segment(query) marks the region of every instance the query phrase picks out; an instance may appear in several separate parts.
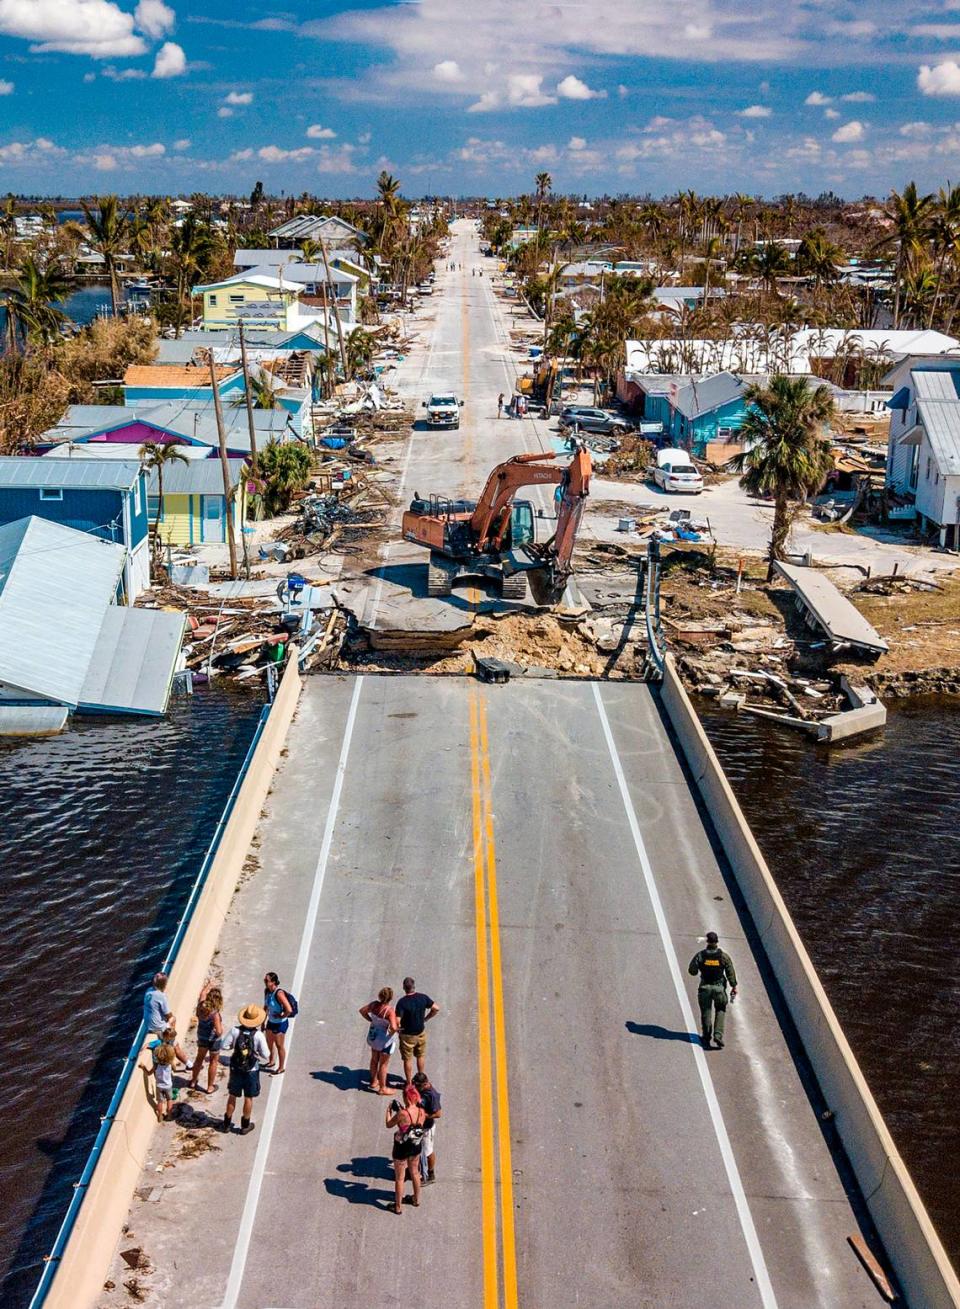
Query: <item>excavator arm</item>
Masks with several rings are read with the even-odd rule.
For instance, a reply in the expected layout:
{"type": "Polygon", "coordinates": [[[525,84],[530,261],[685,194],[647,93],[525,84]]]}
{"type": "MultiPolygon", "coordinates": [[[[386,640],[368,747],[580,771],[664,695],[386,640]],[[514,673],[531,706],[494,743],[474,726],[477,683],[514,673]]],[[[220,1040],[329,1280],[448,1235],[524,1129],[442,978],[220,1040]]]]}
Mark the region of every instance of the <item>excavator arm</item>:
{"type": "Polygon", "coordinates": [[[511,504],[517,492],[522,486],[540,484],[560,485],[567,474],[564,469],[542,461],[556,459],[556,454],[527,453],[514,456],[494,468],[489,475],[470,521],[471,534],[478,550],[501,549],[509,520],[511,504]]]}

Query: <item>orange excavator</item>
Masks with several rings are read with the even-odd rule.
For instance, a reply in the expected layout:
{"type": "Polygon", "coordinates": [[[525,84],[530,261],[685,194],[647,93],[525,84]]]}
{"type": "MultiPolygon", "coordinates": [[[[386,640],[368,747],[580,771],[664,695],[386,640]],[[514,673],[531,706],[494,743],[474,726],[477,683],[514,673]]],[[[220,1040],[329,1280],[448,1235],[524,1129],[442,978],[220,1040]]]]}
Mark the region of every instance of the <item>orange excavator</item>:
{"type": "Polygon", "coordinates": [[[537,604],[557,604],[572,570],[572,555],[592,472],[589,451],[583,446],[577,448],[568,466],[556,466],[554,453],[527,453],[514,456],[492,470],[478,501],[452,500],[435,495],[425,499],[416,494],[402,520],[403,538],[430,549],[427,590],[430,596],[447,596],[460,576],[487,576],[499,581],[504,599],[524,599],[528,581],[537,604]],[[555,533],[546,542],[537,543],[533,507],[528,500],[518,500],[515,495],[524,485],[556,485],[558,507],[555,533]]]}

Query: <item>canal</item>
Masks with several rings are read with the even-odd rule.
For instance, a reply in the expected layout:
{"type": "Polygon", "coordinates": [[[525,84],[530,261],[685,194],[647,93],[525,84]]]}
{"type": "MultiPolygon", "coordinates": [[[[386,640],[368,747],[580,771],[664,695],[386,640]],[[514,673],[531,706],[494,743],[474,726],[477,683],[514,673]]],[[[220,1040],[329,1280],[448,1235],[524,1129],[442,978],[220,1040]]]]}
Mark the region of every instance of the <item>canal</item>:
{"type": "Polygon", "coordinates": [[[0,1305],[16,1309],[28,1302],[108,1100],[141,1014],[143,988],[162,957],[251,740],[261,709],[259,697],[227,687],[200,688],[194,696],[173,700],[166,720],[76,720],[61,737],[0,748],[0,791],[3,801],[0,847],[4,911],[0,921],[0,955],[4,960],[4,1008],[8,1016],[0,1037],[0,1305]]]}
{"type": "Polygon", "coordinates": [[[960,1132],[960,1027],[960,713],[960,699],[929,697],[891,705],[885,734],[830,751],[810,744],[804,736],[759,719],[720,710],[707,701],[698,705],[710,738],[777,881],[882,1112],[954,1264],[960,1266],[960,1213],[951,1166],[960,1132]]]}

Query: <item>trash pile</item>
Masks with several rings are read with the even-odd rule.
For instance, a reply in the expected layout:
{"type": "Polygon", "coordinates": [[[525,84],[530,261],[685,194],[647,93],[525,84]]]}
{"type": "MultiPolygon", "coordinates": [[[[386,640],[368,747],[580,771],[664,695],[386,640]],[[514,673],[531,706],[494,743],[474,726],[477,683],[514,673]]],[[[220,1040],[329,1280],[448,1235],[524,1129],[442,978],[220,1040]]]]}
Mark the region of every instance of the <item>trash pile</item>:
{"type": "Polygon", "coordinates": [[[358,546],[364,532],[379,527],[384,523],[390,502],[386,493],[377,482],[364,477],[352,478],[329,491],[309,493],[297,502],[295,520],[277,530],[271,543],[260,547],[261,557],[282,561],[304,558],[330,548],[335,542],[340,550],[358,546]]]}
{"type": "Polygon", "coordinates": [[[618,438],[602,466],[604,479],[645,481],[649,470],[655,459],[655,447],[651,442],[640,436],[627,433],[618,438]]]}

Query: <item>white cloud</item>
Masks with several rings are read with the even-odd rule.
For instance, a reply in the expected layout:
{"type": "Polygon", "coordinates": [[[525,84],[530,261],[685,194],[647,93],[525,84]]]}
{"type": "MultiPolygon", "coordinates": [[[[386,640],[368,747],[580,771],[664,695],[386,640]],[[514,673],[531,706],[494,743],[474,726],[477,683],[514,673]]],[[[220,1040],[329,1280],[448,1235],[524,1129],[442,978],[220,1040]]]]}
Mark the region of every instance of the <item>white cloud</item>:
{"type": "Polygon", "coordinates": [[[535,74],[510,74],[507,81],[508,99],[511,105],[519,107],[537,107],[556,104],[556,97],[545,93],[541,89],[544,76],[535,74]]]}
{"type": "Polygon", "coordinates": [[[568,142],[568,150],[575,152],[580,152],[585,149],[587,143],[584,137],[577,136],[572,136],[568,142]]]}
{"type": "Polygon", "coordinates": [[[459,82],[463,80],[463,74],[457,61],[448,59],[436,63],[433,67],[433,72],[435,77],[438,81],[454,83],[459,82]]]}
{"type": "Polygon", "coordinates": [[[140,0],[134,12],[134,20],[137,28],[152,39],[158,40],[172,30],[175,25],[176,16],[173,10],[160,0],[140,0]]]}
{"type": "Polygon", "coordinates": [[[142,69],[133,67],[129,67],[119,70],[112,66],[108,65],[102,69],[101,76],[109,80],[119,81],[138,80],[144,79],[149,75],[142,69]]]}
{"type": "Polygon", "coordinates": [[[180,46],[171,42],[167,42],[162,45],[157,53],[151,77],[158,79],[167,79],[182,75],[186,70],[186,55],[180,46]]]}
{"type": "Polygon", "coordinates": [[[619,84],[617,88],[618,96],[622,99],[627,98],[629,94],[629,88],[625,85],[619,84]]]}
{"type": "Polygon", "coordinates": [[[134,16],[123,10],[111,0],[0,0],[0,34],[30,40],[37,51],[55,51],[104,58],[141,55],[146,51],[146,43],[134,30],[134,16]]]}
{"type": "Polygon", "coordinates": [[[230,156],[230,162],[244,162],[252,159],[254,154],[252,148],[247,148],[233,152],[230,156]]]}
{"type": "Polygon", "coordinates": [[[818,90],[810,92],[803,103],[808,106],[823,106],[831,104],[833,98],[825,95],[818,90]]]}
{"type": "Polygon", "coordinates": [[[231,106],[249,106],[253,101],[254,97],[252,92],[242,92],[230,91],[224,99],[224,103],[231,106]]]}
{"type": "Polygon", "coordinates": [[[837,120],[842,116],[839,110],[828,108],[824,112],[824,117],[829,120],[837,120]]]}
{"type": "Polygon", "coordinates": [[[703,23],[699,24],[695,23],[687,23],[683,30],[685,36],[693,41],[705,41],[710,39],[713,34],[713,27],[709,24],[703,23]]]}
{"type": "Polygon", "coordinates": [[[13,82],[2,79],[0,79],[0,96],[6,96],[12,94],[15,89],[15,85],[13,82]]]}
{"type": "Polygon", "coordinates": [[[83,75],[83,79],[82,79],[84,83],[93,83],[96,79],[96,74],[92,72],[88,72],[83,75]]]}
{"type": "Polygon", "coordinates": [[[832,141],[839,143],[849,143],[861,141],[865,135],[865,128],[863,123],[857,120],[852,120],[835,131],[832,135],[832,141]]]}
{"type": "Polygon", "coordinates": [[[192,143],[189,138],[181,138],[173,141],[173,149],[176,151],[185,151],[189,149],[192,143]]]}
{"type": "Polygon", "coordinates": [[[929,136],[932,132],[932,128],[930,124],[924,121],[911,121],[901,125],[899,129],[899,134],[906,137],[917,138],[929,136]]]}
{"type": "Polygon", "coordinates": [[[58,158],[66,153],[63,149],[58,147],[50,139],[40,137],[32,141],[24,142],[16,141],[0,146],[0,163],[22,163],[33,164],[41,160],[58,158]]]}
{"type": "Polygon", "coordinates": [[[593,90],[585,82],[571,74],[560,81],[556,86],[557,93],[561,98],[584,101],[593,99],[606,98],[606,92],[593,90]]]}
{"type": "Polygon", "coordinates": [[[357,171],[352,157],[355,149],[352,145],[345,143],[338,147],[322,146],[317,155],[316,170],[320,173],[353,173],[357,171]]]}
{"type": "Polygon", "coordinates": [[[845,94],[840,97],[841,100],[848,103],[872,103],[876,101],[876,96],[872,93],[862,90],[845,94]]]}
{"type": "Polygon", "coordinates": [[[325,127],[319,124],[314,124],[307,127],[305,135],[310,139],[328,140],[335,139],[337,134],[331,128],[325,127]]]}
{"type": "Polygon", "coordinates": [[[364,131],[358,135],[358,141],[361,146],[365,146],[369,144],[372,138],[372,133],[369,131],[364,131]]]}
{"type": "Polygon", "coordinates": [[[467,113],[479,113],[492,111],[499,107],[501,102],[499,93],[494,91],[487,91],[482,94],[478,100],[467,107],[467,113]]]}
{"type": "Polygon", "coordinates": [[[94,168],[99,171],[115,171],[118,167],[118,162],[115,156],[106,152],[93,154],[91,161],[94,168]]]}
{"type": "Polygon", "coordinates": [[[757,104],[754,104],[738,112],[736,116],[749,119],[763,119],[771,117],[773,112],[769,107],[757,104]]]}
{"type": "Polygon", "coordinates": [[[266,163],[293,162],[301,162],[311,157],[315,152],[313,148],[308,146],[292,149],[287,149],[272,145],[268,145],[257,150],[257,157],[266,163]]]}
{"type": "Polygon", "coordinates": [[[235,112],[232,108],[225,106],[220,106],[217,111],[217,117],[221,119],[228,119],[235,116],[235,112]]]}
{"type": "Polygon", "coordinates": [[[953,96],[960,95],[960,65],[954,60],[946,60],[934,66],[922,65],[918,71],[917,84],[920,91],[926,96],[953,96]]]}
{"type": "Polygon", "coordinates": [[[111,172],[121,168],[129,168],[145,160],[160,159],[166,155],[166,148],[161,142],[154,142],[129,146],[99,145],[73,156],[74,163],[103,172],[111,172]]]}

